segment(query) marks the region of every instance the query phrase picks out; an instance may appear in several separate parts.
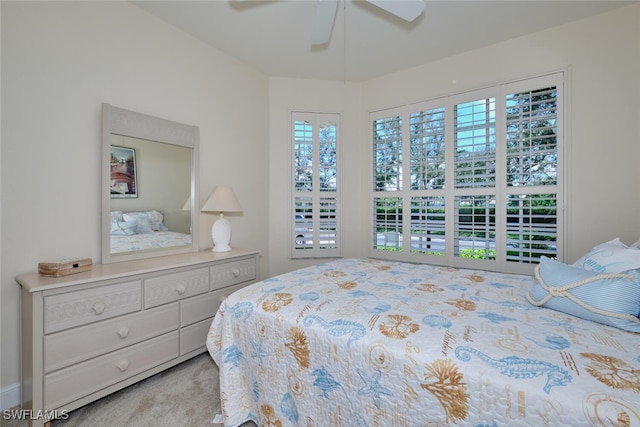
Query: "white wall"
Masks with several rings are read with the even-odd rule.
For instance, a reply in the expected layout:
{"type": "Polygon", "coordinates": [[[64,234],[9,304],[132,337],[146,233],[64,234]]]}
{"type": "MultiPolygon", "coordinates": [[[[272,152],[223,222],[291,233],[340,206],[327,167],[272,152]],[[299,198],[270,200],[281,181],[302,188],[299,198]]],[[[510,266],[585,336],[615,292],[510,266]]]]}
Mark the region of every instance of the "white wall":
{"type": "Polygon", "coordinates": [[[640,238],[640,193],[638,187],[637,165],[640,152],[640,5],[632,5],[615,11],[449,58],[358,84],[282,79],[270,79],[270,227],[273,232],[269,243],[271,272],[275,274],[315,262],[311,260],[289,260],[289,240],[273,236],[286,236],[286,219],[288,215],[289,180],[290,142],[286,127],[287,109],[316,111],[323,108],[343,112],[342,158],[344,233],[344,255],[367,255],[369,242],[370,143],[368,139],[368,112],[435,98],[502,82],[564,69],[568,71],[567,191],[568,209],[566,260],[573,261],[595,244],[619,236],[629,245],[640,238]]]}
{"type": "MultiPolygon", "coordinates": [[[[257,248],[263,252],[262,273],[267,274],[267,244],[268,164],[264,161],[268,154],[268,78],[256,70],[162,22],[128,2],[1,2],[2,14],[2,188],[1,365],[2,409],[11,404],[19,381],[19,287],[13,278],[18,274],[35,270],[40,260],[73,256],[91,257],[95,263],[100,262],[101,102],[200,127],[200,203],[204,201],[215,185],[232,185],[244,209],[243,216],[229,216],[233,230],[232,245],[257,248]]],[[[216,216],[201,213],[200,247],[211,247],[210,228],[216,216]]]]}

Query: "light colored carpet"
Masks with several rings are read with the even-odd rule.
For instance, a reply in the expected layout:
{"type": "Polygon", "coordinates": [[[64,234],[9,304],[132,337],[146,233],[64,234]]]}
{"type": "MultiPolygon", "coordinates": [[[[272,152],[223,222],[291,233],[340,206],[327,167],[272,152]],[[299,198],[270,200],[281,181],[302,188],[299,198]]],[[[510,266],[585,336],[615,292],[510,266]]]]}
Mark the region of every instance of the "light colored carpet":
{"type": "MultiPolygon", "coordinates": [[[[102,427],[122,426],[133,427],[145,427],[210,426],[219,427],[223,424],[211,424],[215,415],[221,413],[219,394],[218,368],[207,352],[165,371],[71,412],[67,420],[56,420],[51,422],[51,427],[79,427],[83,426],[102,427]]],[[[3,427],[23,427],[28,425],[26,421],[0,420],[3,427]]],[[[256,426],[251,422],[247,422],[242,427],[256,426]]]]}

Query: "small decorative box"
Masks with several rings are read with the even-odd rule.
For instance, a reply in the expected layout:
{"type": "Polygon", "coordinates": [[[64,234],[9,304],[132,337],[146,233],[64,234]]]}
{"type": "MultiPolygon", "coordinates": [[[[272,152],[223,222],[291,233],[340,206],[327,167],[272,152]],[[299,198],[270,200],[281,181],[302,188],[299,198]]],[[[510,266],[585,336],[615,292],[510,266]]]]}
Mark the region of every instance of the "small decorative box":
{"type": "Polygon", "coordinates": [[[60,277],[83,272],[88,271],[92,269],[92,262],[91,258],[66,258],[45,262],[40,262],[38,265],[38,271],[41,276],[60,277]]]}

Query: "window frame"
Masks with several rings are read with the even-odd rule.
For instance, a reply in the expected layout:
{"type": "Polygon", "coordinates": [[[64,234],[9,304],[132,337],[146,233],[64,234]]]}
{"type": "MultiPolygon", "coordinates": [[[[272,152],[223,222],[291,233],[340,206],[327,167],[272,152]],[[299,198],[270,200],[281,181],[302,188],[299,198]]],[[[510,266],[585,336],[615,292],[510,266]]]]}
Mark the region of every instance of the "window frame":
{"type": "Polygon", "coordinates": [[[290,179],[289,218],[290,259],[321,258],[333,258],[340,257],[342,249],[341,240],[341,203],[340,196],[341,192],[340,163],[340,121],[341,117],[340,113],[310,112],[291,110],[289,115],[290,165],[289,175],[290,179]],[[311,191],[299,191],[296,187],[296,125],[297,121],[306,121],[312,123],[312,165],[320,165],[320,144],[319,131],[322,123],[329,122],[335,125],[335,190],[323,190],[320,185],[320,168],[312,166],[312,172],[311,191]],[[311,216],[298,219],[297,201],[304,198],[308,199],[311,212],[311,216]],[[326,218],[320,206],[328,204],[333,210],[330,220],[326,218]],[[301,243],[297,242],[298,236],[302,233],[303,239],[301,243]],[[308,230],[303,233],[300,228],[308,230]]]}
{"type": "MultiPolygon", "coordinates": [[[[377,258],[497,271],[510,273],[531,274],[537,262],[515,262],[507,260],[507,251],[496,255],[496,260],[462,258],[454,255],[455,230],[454,223],[456,218],[454,198],[463,195],[483,197],[490,195],[495,197],[495,248],[506,248],[507,236],[507,196],[514,194],[547,194],[552,193],[556,195],[555,229],[557,234],[555,257],[562,261],[565,257],[567,235],[565,228],[567,215],[566,202],[566,184],[565,143],[568,126],[566,122],[566,72],[562,70],[550,73],[504,83],[383,110],[370,111],[369,116],[368,137],[370,153],[369,243],[369,256],[377,258]],[[506,98],[508,94],[532,91],[555,85],[556,93],[556,147],[557,163],[556,184],[552,186],[509,186],[507,182],[507,135],[506,98]],[[412,197],[443,197],[446,218],[444,228],[446,239],[444,255],[434,255],[427,253],[413,253],[410,246],[400,251],[376,249],[377,237],[375,200],[385,197],[402,197],[403,212],[411,212],[412,197]],[[463,103],[491,97],[495,98],[495,147],[496,183],[494,187],[455,188],[454,149],[455,133],[454,112],[455,106],[463,103]],[[422,112],[444,107],[445,175],[445,184],[443,189],[411,190],[411,168],[410,157],[411,133],[410,118],[412,113],[422,112]],[[397,191],[381,191],[376,188],[380,186],[376,181],[376,169],[374,123],[378,120],[399,116],[403,124],[401,128],[402,142],[402,157],[401,170],[410,172],[403,174],[401,188],[397,191]]],[[[402,215],[401,236],[411,238],[411,215],[402,215]]]]}

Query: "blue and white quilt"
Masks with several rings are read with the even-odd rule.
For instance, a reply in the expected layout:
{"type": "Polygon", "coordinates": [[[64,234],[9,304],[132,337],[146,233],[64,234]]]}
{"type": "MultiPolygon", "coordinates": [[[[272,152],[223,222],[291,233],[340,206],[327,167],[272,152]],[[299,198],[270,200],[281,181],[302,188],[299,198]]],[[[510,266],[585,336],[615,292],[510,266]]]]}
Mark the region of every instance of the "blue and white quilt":
{"type": "Polygon", "coordinates": [[[221,402],[225,426],[237,426],[251,419],[261,426],[442,426],[446,425],[491,426],[517,425],[564,426],[640,426],[640,335],[529,304],[525,295],[534,283],[533,277],[368,259],[342,259],[295,271],[247,286],[229,296],[220,307],[205,342],[220,371],[221,402]]]}

